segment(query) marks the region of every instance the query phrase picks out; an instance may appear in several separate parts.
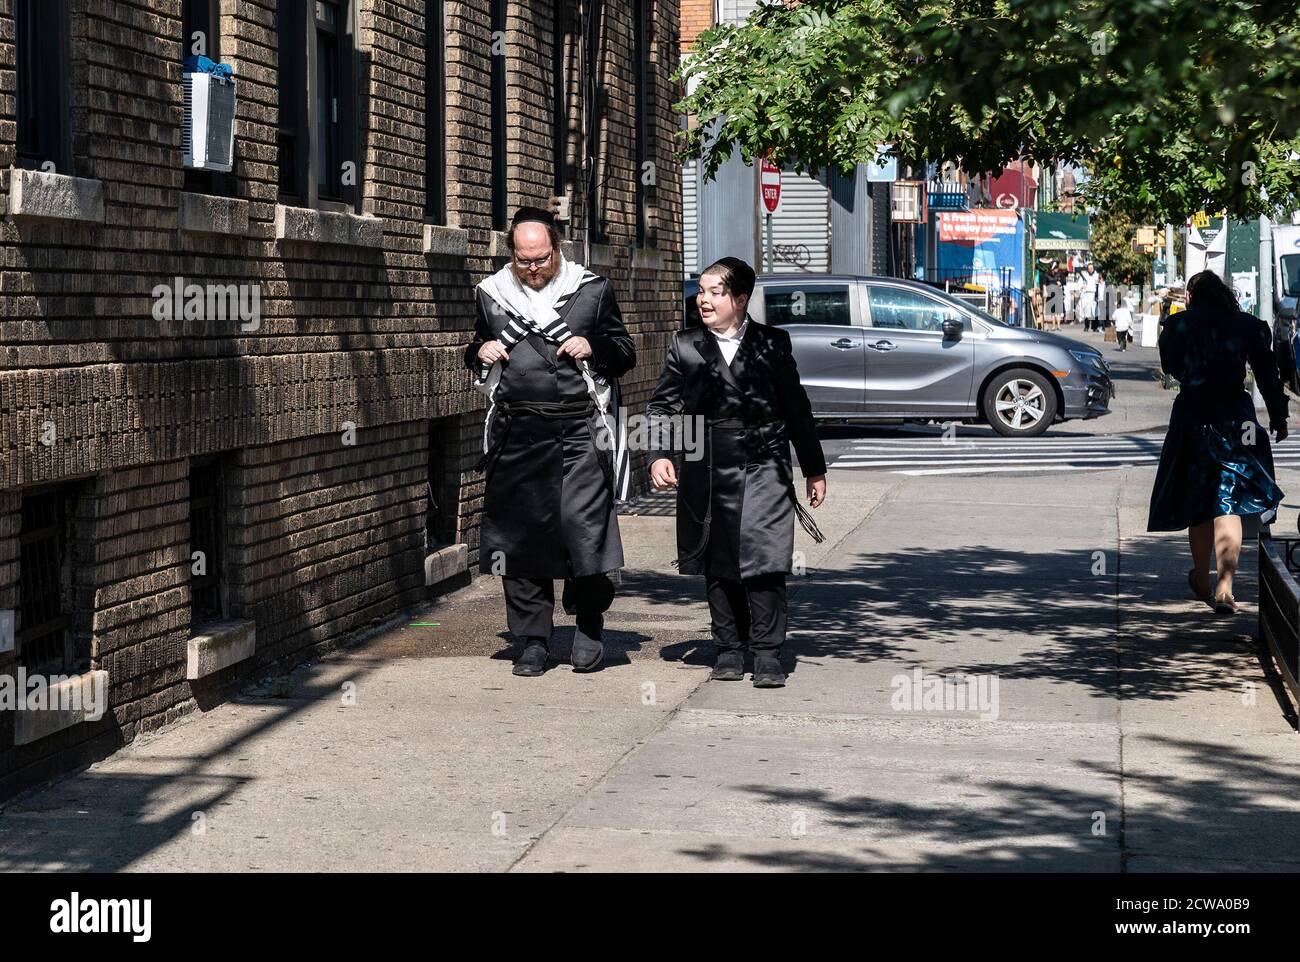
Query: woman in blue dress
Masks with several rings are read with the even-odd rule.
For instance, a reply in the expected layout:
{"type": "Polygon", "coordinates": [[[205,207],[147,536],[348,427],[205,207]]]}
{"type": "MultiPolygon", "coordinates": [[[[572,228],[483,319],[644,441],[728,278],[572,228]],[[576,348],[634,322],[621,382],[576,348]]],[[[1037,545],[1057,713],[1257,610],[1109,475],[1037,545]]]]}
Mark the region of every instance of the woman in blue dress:
{"type": "Polygon", "coordinates": [[[1263,321],[1239,310],[1233,291],[1215,274],[1205,270],[1188,280],[1189,310],[1169,316],[1158,343],[1163,371],[1180,381],[1179,393],[1174,403],[1151,498],[1148,531],[1188,530],[1193,566],[1188,575],[1191,592],[1221,615],[1237,611],[1232,586],[1242,543],[1244,521],[1253,529],[1272,522],[1284,493],[1276,486],[1269,437],[1257,420],[1251,396],[1245,391],[1245,371],[1248,363],[1267,408],[1271,429],[1279,443],[1287,436],[1287,403],[1272,350],[1272,333],[1263,321]],[[1210,586],[1210,552],[1217,560],[1217,585],[1210,586]]]}

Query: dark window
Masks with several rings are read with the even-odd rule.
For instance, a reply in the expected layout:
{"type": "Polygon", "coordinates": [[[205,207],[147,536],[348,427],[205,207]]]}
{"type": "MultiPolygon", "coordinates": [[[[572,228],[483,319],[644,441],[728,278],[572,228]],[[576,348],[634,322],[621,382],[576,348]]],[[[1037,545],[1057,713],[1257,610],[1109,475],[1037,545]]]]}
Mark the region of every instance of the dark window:
{"type": "Polygon", "coordinates": [[[306,97],[306,47],[304,0],[279,0],[277,8],[278,60],[278,123],[279,191],[284,198],[306,202],[309,139],[306,97]]]}
{"type": "Polygon", "coordinates": [[[432,551],[457,542],[457,520],[459,505],[459,474],[451,469],[452,447],[448,440],[455,437],[454,426],[442,421],[434,421],[430,423],[428,454],[425,550],[432,551]]]}
{"type": "Polygon", "coordinates": [[[224,501],[221,462],[216,459],[192,465],[189,477],[189,490],[191,589],[191,616],[193,624],[224,618],[222,591],[224,524],[224,501]]]}
{"type": "Polygon", "coordinates": [[[217,6],[219,0],[182,0],[182,60],[191,56],[205,56],[216,62],[220,62],[219,20],[217,6]]]}
{"type": "Polygon", "coordinates": [[[568,117],[567,112],[567,90],[565,66],[565,45],[568,29],[567,0],[558,0],[553,5],[553,42],[552,57],[553,108],[552,112],[553,130],[553,143],[554,191],[557,196],[563,197],[567,189],[567,171],[566,154],[568,117]]]}
{"type": "Polygon", "coordinates": [[[643,0],[633,0],[634,26],[634,51],[633,70],[635,109],[634,149],[635,217],[635,243],[639,246],[646,244],[648,191],[646,181],[647,141],[649,112],[648,107],[647,67],[648,31],[650,26],[647,16],[647,3],[643,0]]]}
{"type": "Polygon", "coordinates": [[[71,174],[68,98],[65,85],[68,69],[68,25],[66,0],[16,0],[14,11],[16,66],[17,158],[19,167],[48,170],[47,165],[59,173],[71,174]]]}
{"type": "Polygon", "coordinates": [[[340,101],[342,96],[340,38],[340,7],[329,0],[315,0],[316,60],[316,97],[315,108],[317,152],[316,156],[318,196],[324,199],[341,200],[343,195],[341,160],[340,101]]]}
{"type": "MultiPolygon", "coordinates": [[[[219,0],[182,0],[182,61],[191,56],[205,56],[216,62],[221,62],[219,0]]],[[[185,168],[183,190],[194,192],[230,196],[235,195],[235,179],[232,173],[185,168]]]]}
{"type": "Polygon", "coordinates": [[[322,200],[357,206],[361,168],[358,152],[355,49],[350,0],[310,0],[309,7],[301,0],[280,0],[277,17],[278,51],[280,194],[288,201],[309,206],[322,200]]]}
{"type": "Polygon", "coordinates": [[[848,286],[810,286],[763,287],[765,318],[767,323],[776,326],[804,324],[846,326],[852,323],[848,286]]]}
{"type": "Polygon", "coordinates": [[[870,309],[870,327],[877,328],[942,333],[944,320],[953,320],[964,321],[963,315],[955,309],[923,294],[904,289],[872,286],[868,288],[868,298],[870,309]]]}
{"type": "Polygon", "coordinates": [[[22,666],[31,673],[82,673],[90,667],[88,638],[79,644],[73,624],[72,527],[79,487],[68,485],[23,496],[20,545],[19,618],[16,635],[17,655],[22,666]]]}
{"type": "Polygon", "coordinates": [[[492,225],[494,230],[505,230],[507,225],[506,140],[506,49],[505,45],[506,7],[504,0],[492,0],[490,22],[490,76],[492,155],[491,161],[492,225]]]}
{"type": "Polygon", "coordinates": [[[601,82],[604,55],[600,25],[600,5],[596,3],[584,18],[584,45],[585,53],[581,79],[586,119],[583,134],[584,151],[582,175],[585,200],[585,216],[587,233],[592,243],[603,243],[606,239],[602,217],[603,187],[599,173],[600,167],[599,143],[604,114],[604,93],[601,82]]]}
{"type": "Polygon", "coordinates": [[[425,5],[426,14],[425,45],[426,135],[425,216],[440,225],[446,222],[446,140],[445,131],[446,119],[445,34],[444,5],[442,0],[428,0],[425,5]]]}

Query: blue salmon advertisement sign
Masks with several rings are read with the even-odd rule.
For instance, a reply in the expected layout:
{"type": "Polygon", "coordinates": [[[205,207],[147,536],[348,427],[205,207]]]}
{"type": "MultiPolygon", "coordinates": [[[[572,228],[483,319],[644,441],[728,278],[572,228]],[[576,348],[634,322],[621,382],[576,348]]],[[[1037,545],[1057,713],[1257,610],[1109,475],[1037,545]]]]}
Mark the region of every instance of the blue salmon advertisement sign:
{"type": "Polygon", "coordinates": [[[942,279],[968,281],[989,286],[1023,287],[1025,233],[1023,220],[1015,209],[973,209],[966,211],[946,211],[938,213],[937,266],[942,279]]]}

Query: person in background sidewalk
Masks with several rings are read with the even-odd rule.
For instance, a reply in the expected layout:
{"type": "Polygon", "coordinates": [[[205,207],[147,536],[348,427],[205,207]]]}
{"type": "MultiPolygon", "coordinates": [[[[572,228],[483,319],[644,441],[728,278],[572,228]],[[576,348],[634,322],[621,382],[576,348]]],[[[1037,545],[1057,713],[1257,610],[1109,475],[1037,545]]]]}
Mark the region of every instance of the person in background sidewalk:
{"type": "Polygon", "coordinates": [[[1134,323],[1132,297],[1125,297],[1124,301],[1114,314],[1114,321],[1118,351],[1124,351],[1129,343],[1134,323]]]}
{"type": "Polygon", "coordinates": [[[1163,371],[1180,381],[1151,496],[1148,531],[1173,531],[1187,528],[1193,564],[1187,578],[1193,595],[1221,615],[1237,612],[1232,587],[1243,538],[1243,520],[1253,526],[1271,523],[1284,496],[1276,484],[1268,435],[1258,423],[1252,397],[1244,390],[1247,363],[1267,406],[1271,429],[1279,443],[1287,437],[1288,406],[1272,349],[1273,334],[1263,321],[1239,310],[1232,290],[1212,271],[1203,271],[1188,280],[1189,309],[1168,316],[1158,343],[1163,371]],[[1208,580],[1211,551],[1217,560],[1218,583],[1212,588],[1208,580]]]}
{"type": "Polygon", "coordinates": [[[1098,288],[1101,279],[1093,264],[1089,263],[1081,276],[1081,289],[1079,294],[1080,304],[1080,317],[1083,321],[1085,331],[1093,331],[1098,317],[1098,304],[1097,300],[1098,288]]]}
{"type": "Polygon", "coordinates": [[[781,687],[786,681],[780,653],[786,634],[786,577],[792,570],[795,519],[819,542],[823,537],[795,496],[790,450],[792,442],[805,480],[805,494],[812,509],[820,506],[826,497],[825,460],[806,392],[800,382],[788,331],[752,321],[746,310],[756,282],[754,270],[739,258],[725,257],[701,272],[697,299],[703,328],[675,333],[647,410],[652,439],[647,459],[654,488],[677,487],[677,565],[682,573],[703,574],[717,656],[711,680],[743,680],[745,645],[752,649],[754,687],[781,687]],[[680,479],[658,426],[679,416],[705,419],[703,459],[683,461],[680,479]]]}

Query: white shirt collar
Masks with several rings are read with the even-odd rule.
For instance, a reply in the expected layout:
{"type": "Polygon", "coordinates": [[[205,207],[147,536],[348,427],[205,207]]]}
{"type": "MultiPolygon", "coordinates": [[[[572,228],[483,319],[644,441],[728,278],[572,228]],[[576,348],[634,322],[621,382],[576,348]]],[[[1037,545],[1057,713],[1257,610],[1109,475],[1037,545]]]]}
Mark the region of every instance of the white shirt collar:
{"type": "Polygon", "coordinates": [[[709,329],[712,334],[720,340],[727,341],[738,341],[743,338],[749,322],[749,318],[747,314],[740,326],[733,335],[723,335],[712,329],[709,329]]]}

